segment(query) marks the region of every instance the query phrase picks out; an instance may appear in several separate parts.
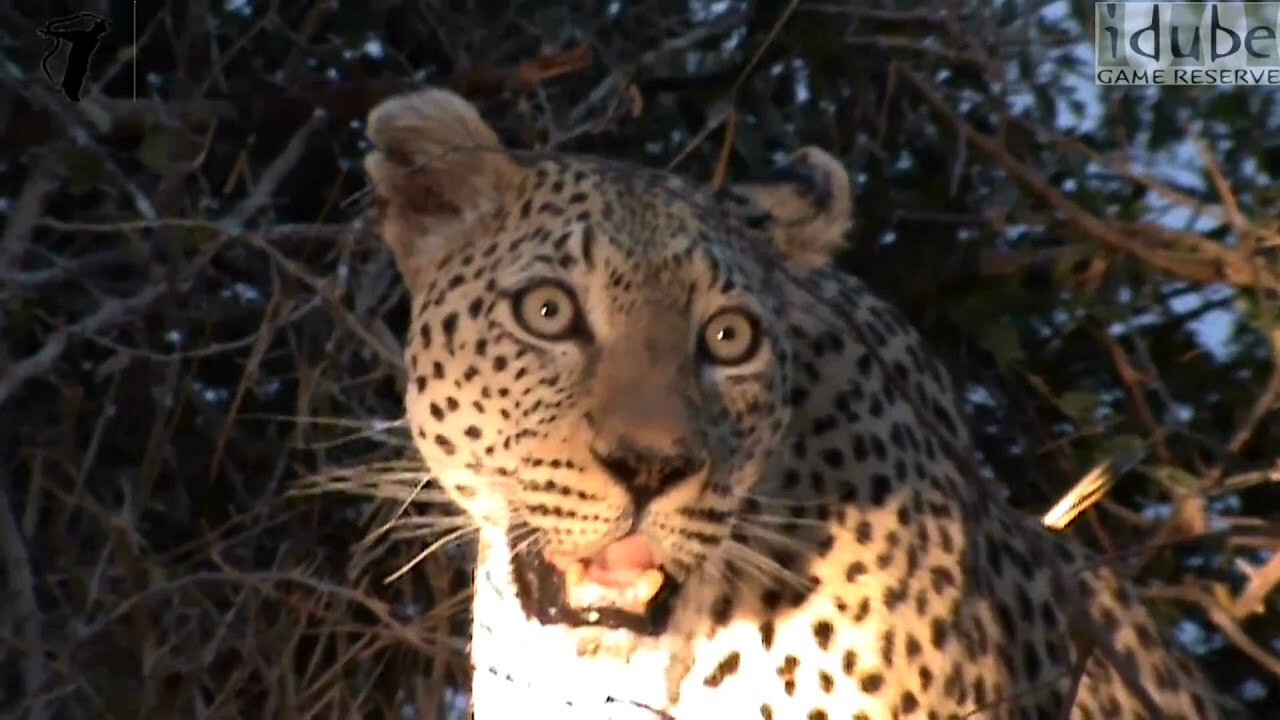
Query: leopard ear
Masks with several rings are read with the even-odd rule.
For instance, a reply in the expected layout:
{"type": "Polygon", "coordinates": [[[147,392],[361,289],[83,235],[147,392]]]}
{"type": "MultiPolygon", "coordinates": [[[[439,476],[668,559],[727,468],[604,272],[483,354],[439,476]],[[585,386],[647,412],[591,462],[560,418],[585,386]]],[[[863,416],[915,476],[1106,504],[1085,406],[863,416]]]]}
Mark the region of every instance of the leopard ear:
{"type": "Polygon", "coordinates": [[[364,167],[372,182],[377,226],[407,283],[415,285],[425,261],[464,244],[482,232],[516,186],[521,171],[494,133],[471,104],[452,92],[439,88],[392,96],[374,107],[367,117],[367,134],[376,148],[364,158],[364,167]]]}
{"type": "Polygon", "coordinates": [[[774,242],[788,259],[802,266],[810,267],[827,264],[844,243],[846,234],[853,225],[853,202],[849,175],[841,163],[829,153],[816,147],[805,147],[793,154],[786,163],[774,169],[761,181],[734,185],[731,189],[750,198],[773,218],[774,242]]]}

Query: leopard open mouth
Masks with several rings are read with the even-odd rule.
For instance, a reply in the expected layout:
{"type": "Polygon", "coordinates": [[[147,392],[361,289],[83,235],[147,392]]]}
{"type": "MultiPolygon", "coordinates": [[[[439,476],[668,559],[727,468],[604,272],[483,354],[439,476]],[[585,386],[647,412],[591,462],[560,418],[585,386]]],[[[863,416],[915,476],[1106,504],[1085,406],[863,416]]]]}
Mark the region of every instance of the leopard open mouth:
{"type": "Polygon", "coordinates": [[[591,558],[551,560],[542,550],[530,549],[535,543],[515,543],[510,532],[507,540],[512,551],[513,575],[518,596],[525,614],[545,625],[558,624],[573,627],[602,627],[627,630],[644,635],[659,635],[665,632],[670,618],[674,597],[678,594],[680,583],[660,565],[650,562],[619,563],[614,560],[621,553],[632,551],[643,541],[634,534],[616,541],[591,558]]]}

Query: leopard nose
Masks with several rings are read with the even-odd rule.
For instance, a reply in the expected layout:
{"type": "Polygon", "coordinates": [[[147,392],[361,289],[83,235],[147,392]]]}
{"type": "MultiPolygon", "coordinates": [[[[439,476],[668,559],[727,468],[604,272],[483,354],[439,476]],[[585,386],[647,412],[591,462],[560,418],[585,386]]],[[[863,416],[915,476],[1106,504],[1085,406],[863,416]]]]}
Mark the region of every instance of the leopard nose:
{"type": "Polygon", "coordinates": [[[703,470],[707,464],[706,454],[688,450],[666,452],[645,448],[622,440],[607,449],[593,447],[591,451],[594,458],[614,479],[624,486],[632,498],[637,513],[668,490],[703,470]]]}

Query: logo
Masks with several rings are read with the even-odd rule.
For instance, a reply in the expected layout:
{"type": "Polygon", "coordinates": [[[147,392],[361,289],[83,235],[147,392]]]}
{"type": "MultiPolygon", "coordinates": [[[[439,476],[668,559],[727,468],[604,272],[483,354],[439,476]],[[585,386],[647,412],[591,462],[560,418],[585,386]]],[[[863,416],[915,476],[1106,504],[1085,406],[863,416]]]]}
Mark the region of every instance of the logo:
{"type": "Polygon", "coordinates": [[[65,95],[74,102],[78,102],[93,53],[109,30],[105,18],[89,12],[80,13],[51,20],[37,32],[43,37],[54,40],[53,44],[42,58],[41,67],[51,84],[58,86],[49,69],[49,60],[61,47],[64,40],[70,47],[63,70],[60,86],[65,95]]]}
{"type": "Polygon", "coordinates": [[[1095,84],[1103,85],[1280,85],[1280,2],[1097,2],[1095,6],[1094,42],[1095,52],[1095,84]]]}

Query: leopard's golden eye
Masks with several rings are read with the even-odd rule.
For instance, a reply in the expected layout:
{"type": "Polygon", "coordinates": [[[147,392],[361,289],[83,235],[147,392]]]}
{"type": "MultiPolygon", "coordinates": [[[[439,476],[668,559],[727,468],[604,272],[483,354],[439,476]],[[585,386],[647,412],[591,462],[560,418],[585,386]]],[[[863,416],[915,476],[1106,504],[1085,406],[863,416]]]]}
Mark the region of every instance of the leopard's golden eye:
{"type": "Polygon", "coordinates": [[[760,324],[756,317],[739,308],[731,308],[717,312],[704,323],[700,339],[701,352],[708,361],[723,366],[741,365],[753,359],[760,350],[762,338],[760,324]]]}
{"type": "Polygon", "coordinates": [[[576,298],[570,290],[558,282],[546,281],[531,285],[516,292],[511,299],[515,318],[526,331],[540,339],[554,341],[567,339],[578,333],[582,325],[582,321],[576,298]]]}

